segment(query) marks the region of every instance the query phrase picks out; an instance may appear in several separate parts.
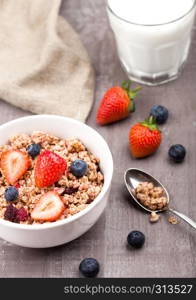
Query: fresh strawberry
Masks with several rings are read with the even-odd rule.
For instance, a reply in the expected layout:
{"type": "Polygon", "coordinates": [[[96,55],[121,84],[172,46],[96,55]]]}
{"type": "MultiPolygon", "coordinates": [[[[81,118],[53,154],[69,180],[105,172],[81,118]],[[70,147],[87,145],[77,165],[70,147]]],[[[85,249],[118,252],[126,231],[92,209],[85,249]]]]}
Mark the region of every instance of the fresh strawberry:
{"type": "Polygon", "coordinates": [[[136,124],[130,129],[129,138],[130,144],[130,148],[132,155],[136,158],[140,158],[148,156],[152,154],[157,150],[160,145],[161,141],[161,133],[159,129],[156,124],[154,117],[150,117],[149,119],[141,123],[136,124]]]}
{"type": "Polygon", "coordinates": [[[53,152],[46,150],[45,150],[38,156],[35,167],[35,182],[36,186],[40,188],[49,186],[59,180],[67,168],[67,164],[65,160],[60,156],[53,152]]]}
{"type": "Polygon", "coordinates": [[[30,167],[31,163],[30,159],[27,154],[19,150],[16,150],[12,149],[2,153],[1,158],[1,164],[2,172],[6,179],[9,184],[14,185],[16,184],[17,180],[18,180],[25,174],[29,167],[30,167]]]}
{"type": "Polygon", "coordinates": [[[50,222],[55,221],[60,218],[60,217],[63,213],[65,209],[65,207],[58,193],[54,191],[50,191],[41,196],[41,197],[37,203],[36,204],[32,212],[31,213],[31,217],[33,220],[42,221],[46,221],[50,222]]]}
{"type": "Polygon", "coordinates": [[[116,86],[109,89],[104,95],[98,110],[96,120],[98,124],[103,125],[111,123],[125,118],[128,117],[130,113],[135,111],[135,107],[134,98],[137,96],[137,92],[142,88],[138,87],[136,88],[131,90],[131,81],[127,81],[129,82],[124,82],[122,83],[122,87],[116,86]]]}

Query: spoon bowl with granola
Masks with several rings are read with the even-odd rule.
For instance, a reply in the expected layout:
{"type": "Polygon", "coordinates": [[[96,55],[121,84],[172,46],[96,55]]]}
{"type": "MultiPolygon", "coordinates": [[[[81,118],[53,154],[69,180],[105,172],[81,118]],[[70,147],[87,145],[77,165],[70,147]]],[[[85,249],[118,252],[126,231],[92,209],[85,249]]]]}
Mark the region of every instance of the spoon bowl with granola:
{"type": "Polygon", "coordinates": [[[125,173],[124,178],[125,184],[134,201],[142,208],[147,212],[151,213],[151,221],[154,222],[158,221],[159,217],[158,213],[160,212],[169,211],[185,221],[195,229],[196,229],[196,223],[188,217],[181,213],[180,213],[173,209],[169,207],[170,198],[168,192],[161,182],[159,181],[151,175],[139,169],[133,168],[129,168],[125,173]]]}

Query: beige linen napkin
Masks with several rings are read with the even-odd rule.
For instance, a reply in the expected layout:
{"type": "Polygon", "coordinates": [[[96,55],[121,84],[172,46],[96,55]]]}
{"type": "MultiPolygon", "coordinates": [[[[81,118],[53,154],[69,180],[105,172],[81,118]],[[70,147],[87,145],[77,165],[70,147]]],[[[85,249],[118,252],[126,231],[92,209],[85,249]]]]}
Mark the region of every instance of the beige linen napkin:
{"type": "Polygon", "coordinates": [[[29,111],[40,114],[45,113],[63,115],[84,121],[88,114],[93,100],[94,84],[94,74],[86,51],[81,43],[79,38],[72,28],[58,13],[61,0],[0,0],[0,98],[16,106],[29,111]]]}

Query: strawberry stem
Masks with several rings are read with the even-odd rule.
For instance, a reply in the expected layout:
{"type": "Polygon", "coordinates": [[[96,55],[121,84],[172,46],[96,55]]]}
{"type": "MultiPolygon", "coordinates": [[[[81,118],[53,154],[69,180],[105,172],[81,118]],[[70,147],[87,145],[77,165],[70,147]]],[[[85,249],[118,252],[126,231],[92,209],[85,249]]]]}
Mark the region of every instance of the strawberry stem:
{"type": "Polygon", "coordinates": [[[156,124],[156,118],[155,117],[151,115],[148,119],[148,123],[151,124],[156,124]]]}
{"type": "Polygon", "coordinates": [[[141,89],[141,87],[139,86],[133,89],[131,89],[132,81],[130,80],[126,81],[123,81],[121,86],[127,93],[130,100],[130,104],[129,109],[130,112],[134,112],[135,110],[135,106],[134,97],[135,99],[138,95],[138,93],[141,89]]]}
{"type": "Polygon", "coordinates": [[[148,118],[143,122],[141,122],[141,125],[147,127],[152,131],[156,130],[160,131],[160,130],[156,123],[156,118],[153,116],[151,116],[148,118]]]}

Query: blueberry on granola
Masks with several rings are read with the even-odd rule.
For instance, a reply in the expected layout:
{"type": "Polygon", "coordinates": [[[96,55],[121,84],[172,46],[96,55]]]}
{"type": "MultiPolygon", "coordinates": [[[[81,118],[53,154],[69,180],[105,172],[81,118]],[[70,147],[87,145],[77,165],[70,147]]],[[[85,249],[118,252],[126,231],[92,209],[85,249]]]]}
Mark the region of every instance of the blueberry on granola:
{"type": "Polygon", "coordinates": [[[98,273],[100,268],[99,264],[97,260],[93,258],[86,258],[82,260],[79,266],[79,269],[82,274],[86,277],[95,277],[98,273]]]}
{"type": "Polygon", "coordinates": [[[72,163],[70,167],[70,172],[75,176],[79,178],[83,176],[87,173],[87,163],[85,161],[81,160],[76,160],[73,162],[72,163]]]}
{"type": "Polygon", "coordinates": [[[40,154],[41,148],[40,144],[32,144],[28,146],[27,149],[28,154],[33,158],[34,158],[38,155],[40,154]]]}
{"type": "Polygon", "coordinates": [[[127,237],[127,241],[129,245],[135,248],[141,248],[143,245],[145,241],[145,237],[143,233],[139,231],[133,231],[129,233],[127,237]]]}
{"type": "Polygon", "coordinates": [[[18,198],[19,194],[18,190],[17,188],[13,186],[8,186],[10,187],[6,188],[5,193],[5,197],[6,201],[10,202],[16,200],[18,198]]]}

